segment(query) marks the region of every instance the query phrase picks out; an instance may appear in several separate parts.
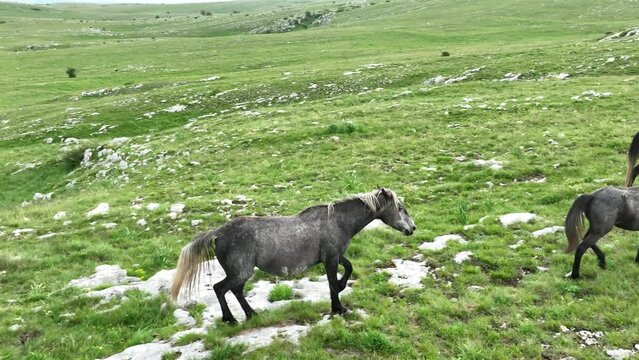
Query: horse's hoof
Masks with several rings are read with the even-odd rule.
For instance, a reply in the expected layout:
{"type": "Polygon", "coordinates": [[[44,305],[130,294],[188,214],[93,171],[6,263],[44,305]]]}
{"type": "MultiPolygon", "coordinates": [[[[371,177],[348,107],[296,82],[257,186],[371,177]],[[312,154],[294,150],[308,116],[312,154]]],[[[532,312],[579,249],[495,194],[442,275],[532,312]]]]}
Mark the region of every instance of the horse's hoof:
{"type": "Polygon", "coordinates": [[[346,313],[350,310],[349,309],[343,306],[339,307],[341,308],[332,309],[332,314],[336,314],[341,315],[346,313]]]}
{"type": "Polygon", "coordinates": [[[234,318],[223,318],[222,321],[230,325],[234,325],[238,324],[238,321],[234,318]]]}
{"type": "Polygon", "coordinates": [[[571,273],[570,276],[571,279],[575,280],[579,279],[580,276],[579,273],[571,273]]]}

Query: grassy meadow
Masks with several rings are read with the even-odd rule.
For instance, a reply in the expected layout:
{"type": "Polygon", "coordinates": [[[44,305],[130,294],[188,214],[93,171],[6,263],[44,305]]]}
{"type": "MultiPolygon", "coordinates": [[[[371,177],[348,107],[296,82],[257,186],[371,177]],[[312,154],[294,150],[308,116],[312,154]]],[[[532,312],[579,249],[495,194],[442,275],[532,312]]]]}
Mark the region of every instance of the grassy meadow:
{"type": "MultiPolygon", "coordinates": [[[[137,291],[105,305],[66,285],[70,280],[91,275],[98,264],[116,264],[143,280],[163,269],[174,269],[180,250],[195,234],[241,215],[289,215],[308,207],[385,186],[398,192],[419,228],[411,238],[385,228],[358,233],[345,253],[354,265],[353,292],[341,298],[346,307],[365,310],[369,317],[361,320],[354,314],[313,327],[297,346],[280,340],[243,356],[250,358],[483,359],[607,359],[606,349],[632,349],[639,341],[639,265],[633,263],[639,244],[634,233],[616,229],[598,243],[607,256],[609,268],[600,271],[592,251],[584,255],[580,281],[566,279],[573,257],[562,252],[567,243],[563,232],[533,238],[532,231],[563,224],[565,214],[576,196],[606,186],[624,185],[626,151],[638,124],[639,41],[599,41],[606,36],[638,25],[639,1],[410,0],[352,1],[242,0],[221,3],[169,5],[0,4],[0,359],[91,359],[108,357],[134,345],[168,338],[179,330],[167,295],[151,297],[137,291]],[[423,279],[421,289],[403,289],[388,282],[389,275],[377,270],[390,267],[393,259],[409,259],[421,253],[434,274],[423,279]],[[254,29],[306,11],[329,11],[333,14],[329,23],[282,33],[248,34],[254,29]],[[445,234],[460,234],[468,241],[436,252],[419,250],[419,245],[445,234]],[[531,212],[541,217],[534,223],[503,227],[497,217],[513,212],[531,212]],[[86,213],[105,201],[110,207],[109,214],[88,219],[86,213]],[[502,170],[476,166],[472,160],[501,160],[502,170]],[[602,332],[596,344],[585,345],[581,331],[602,332]],[[174,220],[169,214],[170,204],[185,203],[185,211],[174,220]],[[461,251],[472,251],[471,259],[458,265],[453,257],[461,251]],[[34,200],[34,193],[52,193],[51,200],[34,200]],[[242,204],[225,202],[240,195],[250,199],[242,204]],[[76,78],[67,77],[67,68],[75,68],[76,78]],[[154,212],[145,207],[150,203],[161,204],[154,212]]],[[[224,339],[248,329],[281,324],[314,324],[330,311],[330,303],[297,303],[264,313],[240,326],[216,325],[201,338],[214,359],[242,358],[243,347],[226,344],[224,339]]],[[[318,265],[308,275],[323,276],[318,265]]],[[[255,279],[276,279],[259,272],[255,279]]]]}

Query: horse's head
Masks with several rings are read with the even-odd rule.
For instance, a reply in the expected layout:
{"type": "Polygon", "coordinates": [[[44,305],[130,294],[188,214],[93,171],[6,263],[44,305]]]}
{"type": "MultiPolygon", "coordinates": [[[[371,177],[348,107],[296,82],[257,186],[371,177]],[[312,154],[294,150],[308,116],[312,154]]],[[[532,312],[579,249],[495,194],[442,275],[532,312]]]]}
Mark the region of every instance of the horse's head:
{"type": "Polygon", "coordinates": [[[412,235],[416,228],[415,223],[395,193],[391,189],[380,188],[376,193],[376,197],[380,206],[376,217],[393,228],[404,233],[407,236],[412,235]]]}

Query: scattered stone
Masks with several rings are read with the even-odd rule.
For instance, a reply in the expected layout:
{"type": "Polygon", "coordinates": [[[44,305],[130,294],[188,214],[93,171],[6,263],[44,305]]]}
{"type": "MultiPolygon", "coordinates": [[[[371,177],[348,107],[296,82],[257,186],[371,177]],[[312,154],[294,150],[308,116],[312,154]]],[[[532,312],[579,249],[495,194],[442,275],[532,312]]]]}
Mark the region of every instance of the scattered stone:
{"type": "Polygon", "coordinates": [[[7,329],[12,332],[16,332],[22,328],[22,325],[20,324],[15,324],[11,326],[7,329]]]}
{"type": "Polygon", "coordinates": [[[503,227],[507,227],[519,223],[529,223],[541,219],[537,215],[530,213],[510,213],[512,214],[507,214],[499,216],[499,220],[503,227]]]}
{"type": "Polygon", "coordinates": [[[114,223],[110,222],[112,223],[106,223],[102,224],[102,227],[106,229],[111,229],[116,227],[117,225],[118,224],[114,223]]]}
{"type": "Polygon", "coordinates": [[[524,182],[529,183],[533,183],[540,184],[545,183],[547,182],[547,178],[542,176],[543,177],[534,178],[530,179],[524,182]]]}
{"type": "Polygon", "coordinates": [[[60,220],[65,218],[66,216],[66,212],[64,211],[60,211],[54,215],[53,218],[55,220],[60,220]]]}
{"type": "Polygon", "coordinates": [[[199,219],[196,219],[191,221],[191,226],[195,227],[198,226],[203,223],[203,220],[199,219]]]}
{"type": "Polygon", "coordinates": [[[485,66],[469,69],[465,71],[460,75],[451,77],[448,78],[440,75],[429,79],[424,82],[424,85],[429,85],[452,84],[466,80],[483,69],[485,66]]]}
{"type": "Polygon", "coordinates": [[[510,245],[509,244],[509,248],[514,249],[516,249],[523,245],[525,242],[525,240],[521,239],[523,240],[519,240],[516,244],[510,245]]]}
{"type": "Polygon", "coordinates": [[[504,162],[493,159],[487,160],[483,160],[479,159],[477,160],[473,160],[472,163],[477,166],[486,167],[487,167],[493,170],[499,170],[503,168],[503,163],[504,162]]]}
{"type": "Polygon", "coordinates": [[[582,330],[577,333],[578,335],[581,339],[582,345],[586,346],[590,346],[599,344],[598,339],[602,338],[604,336],[603,332],[599,331],[593,332],[586,330],[582,330]]]}
{"type": "Polygon", "coordinates": [[[634,355],[635,352],[633,350],[623,349],[613,349],[611,350],[606,350],[606,354],[611,358],[615,360],[622,360],[630,357],[634,355]]]}
{"type": "Polygon", "coordinates": [[[100,265],[95,268],[95,273],[88,277],[71,280],[67,286],[89,289],[106,285],[112,285],[127,284],[134,281],[138,281],[139,279],[135,277],[131,277],[127,276],[126,271],[117,265],[100,265]]]}
{"type": "Polygon", "coordinates": [[[105,215],[108,214],[109,210],[109,204],[107,203],[100,203],[96,208],[90,211],[86,214],[87,218],[91,218],[97,216],[105,215]]]}
{"type": "Polygon", "coordinates": [[[163,110],[163,111],[173,113],[180,112],[186,110],[187,106],[185,105],[177,104],[175,105],[170,107],[163,110]]]}
{"type": "Polygon", "coordinates": [[[473,286],[469,286],[467,289],[472,292],[477,292],[485,289],[484,287],[475,285],[471,285],[473,286]]]}
{"type": "Polygon", "coordinates": [[[30,228],[27,228],[23,229],[17,229],[13,231],[13,236],[16,237],[20,237],[21,235],[35,232],[35,229],[30,228]]]}
{"type": "Polygon", "coordinates": [[[176,354],[178,360],[198,360],[210,358],[210,351],[206,351],[203,341],[197,341],[191,344],[180,346],[172,346],[172,344],[165,342],[156,342],[137,345],[128,348],[118,354],[113,355],[102,360],[161,360],[165,354],[176,354]]]}
{"type": "Polygon", "coordinates": [[[185,205],[180,203],[177,203],[170,206],[169,211],[175,213],[182,213],[185,207],[185,205]]]}
{"type": "Polygon", "coordinates": [[[511,72],[504,74],[503,78],[498,81],[514,81],[518,80],[521,75],[522,74],[509,73],[511,72]]]}
{"type": "Polygon", "coordinates": [[[79,139],[71,137],[67,138],[65,138],[63,142],[63,145],[74,145],[79,143],[79,139]]]}
{"type": "Polygon", "coordinates": [[[34,163],[19,163],[15,164],[23,167],[11,173],[11,175],[14,175],[30,169],[33,169],[42,164],[40,163],[42,162],[34,163]]]}
{"type": "Polygon", "coordinates": [[[160,204],[156,203],[149,203],[146,208],[148,209],[146,210],[153,211],[159,208],[160,206],[160,204]]]}
{"type": "Polygon", "coordinates": [[[420,250],[431,250],[435,251],[444,249],[447,245],[447,241],[456,241],[462,244],[466,244],[467,242],[461,235],[455,234],[450,234],[446,235],[435,237],[433,242],[426,242],[422,243],[419,247],[420,250]]]}
{"type": "Polygon", "coordinates": [[[557,74],[549,74],[548,73],[547,78],[553,78],[561,80],[567,79],[570,75],[571,74],[565,73],[561,73],[557,74]]]}
{"type": "Polygon", "coordinates": [[[130,140],[128,137],[119,137],[118,138],[114,138],[108,142],[111,147],[117,147],[122,145],[126,143],[130,140]]]}
{"type": "Polygon", "coordinates": [[[537,238],[541,236],[558,232],[563,231],[564,231],[564,227],[562,226],[554,226],[550,227],[547,227],[533,232],[532,235],[533,237],[537,238]]]}
{"type": "Polygon", "coordinates": [[[310,326],[306,325],[290,325],[286,326],[274,326],[250,330],[235,336],[227,340],[227,343],[232,345],[243,344],[247,346],[245,354],[253,351],[258,348],[267,346],[276,339],[282,339],[297,345],[299,342],[300,337],[304,336],[310,329],[310,326]]]}
{"type": "Polygon", "coordinates": [[[631,38],[639,36],[639,27],[634,27],[623,31],[607,36],[600,40],[601,41],[611,41],[615,40],[631,38]]]}
{"type": "Polygon", "coordinates": [[[189,328],[193,327],[196,323],[195,319],[186,311],[178,308],[173,313],[173,315],[176,319],[176,325],[181,326],[185,326],[189,328]]]}
{"type": "Polygon", "coordinates": [[[140,219],[135,223],[139,226],[144,227],[147,225],[147,221],[143,218],[141,219],[140,219]]]}
{"type": "Polygon", "coordinates": [[[607,92],[599,93],[593,90],[587,90],[582,93],[582,94],[571,97],[571,100],[578,101],[584,100],[591,101],[595,98],[609,97],[613,94],[611,92],[607,92]]]}
{"type": "MultiPolygon", "coordinates": [[[[215,319],[221,317],[222,313],[216,296],[211,286],[227,276],[219,263],[216,259],[205,262],[198,277],[200,280],[190,294],[182,291],[178,299],[178,305],[182,306],[194,303],[201,303],[207,306],[203,314],[203,326],[208,326],[214,323],[215,319]]],[[[169,290],[176,270],[161,270],[146,281],[140,281],[136,278],[127,278],[121,268],[115,266],[111,271],[100,271],[93,275],[116,273],[112,277],[124,280],[117,282],[112,280],[108,283],[119,283],[119,285],[88,293],[87,296],[101,297],[103,303],[123,296],[126,291],[136,289],[155,295],[169,290]],[[124,284],[129,280],[130,284],[124,284]]],[[[279,284],[290,286],[294,291],[295,298],[301,301],[330,301],[330,296],[328,282],[325,276],[311,282],[307,277],[297,280],[279,281],[279,284]]],[[[246,294],[246,299],[256,311],[284,306],[294,300],[285,300],[272,303],[267,300],[272,288],[277,284],[261,279],[254,284],[253,289],[246,294]]],[[[233,295],[226,298],[230,309],[239,320],[244,319],[244,313],[239,303],[233,295]]],[[[345,295],[351,292],[353,288],[348,287],[340,294],[345,295]]]]}
{"type": "Polygon", "coordinates": [[[236,195],[235,198],[236,199],[232,202],[242,204],[252,200],[252,199],[245,197],[247,196],[241,195],[236,195]]]}
{"type": "Polygon", "coordinates": [[[454,258],[454,261],[459,264],[460,264],[465,261],[470,260],[471,256],[475,255],[472,252],[468,251],[463,251],[461,252],[456,254],[454,258]]]}
{"type": "Polygon", "coordinates": [[[47,239],[55,236],[59,234],[56,233],[50,232],[48,233],[37,237],[37,239],[44,240],[42,239],[47,239]]]}
{"type": "Polygon", "coordinates": [[[44,194],[38,192],[34,194],[33,199],[33,200],[37,201],[44,200],[51,200],[53,193],[54,192],[51,192],[44,194]]]}
{"type": "Polygon", "coordinates": [[[396,267],[377,270],[391,274],[390,282],[398,286],[408,288],[422,288],[421,279],[430,273],[430,268],[425,265],[425,262],[418,262],[407,260],[397,259],[393,259],[394,266],[396,267]]]}

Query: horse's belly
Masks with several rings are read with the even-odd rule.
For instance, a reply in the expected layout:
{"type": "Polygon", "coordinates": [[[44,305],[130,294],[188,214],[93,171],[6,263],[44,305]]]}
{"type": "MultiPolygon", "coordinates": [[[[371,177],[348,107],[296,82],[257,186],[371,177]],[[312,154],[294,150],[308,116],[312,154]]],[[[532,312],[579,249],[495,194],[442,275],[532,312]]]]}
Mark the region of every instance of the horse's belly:
{"type": "Polygon", "coordinates": [[[313,265],[319,263],[319,252],[310,251],[305,251],[280,251],[270,254],[270,256],[264,256],[267,254],[262,254],[262,256],[258,256],[257,266],[262,270],[278,276],[288,276],[297,275],[303,272],[313,265]]]}
{"type": "Polygon", "coordinates": [[[311,266],[319,262],[319,261],[312,262],[308,261],[298,262],[285,261],[281,260],[273,260],[262,264],[258,264],[258,268],[274,275],[281,276],[292,276],[300,274],[307,270],[311,266]]]}

